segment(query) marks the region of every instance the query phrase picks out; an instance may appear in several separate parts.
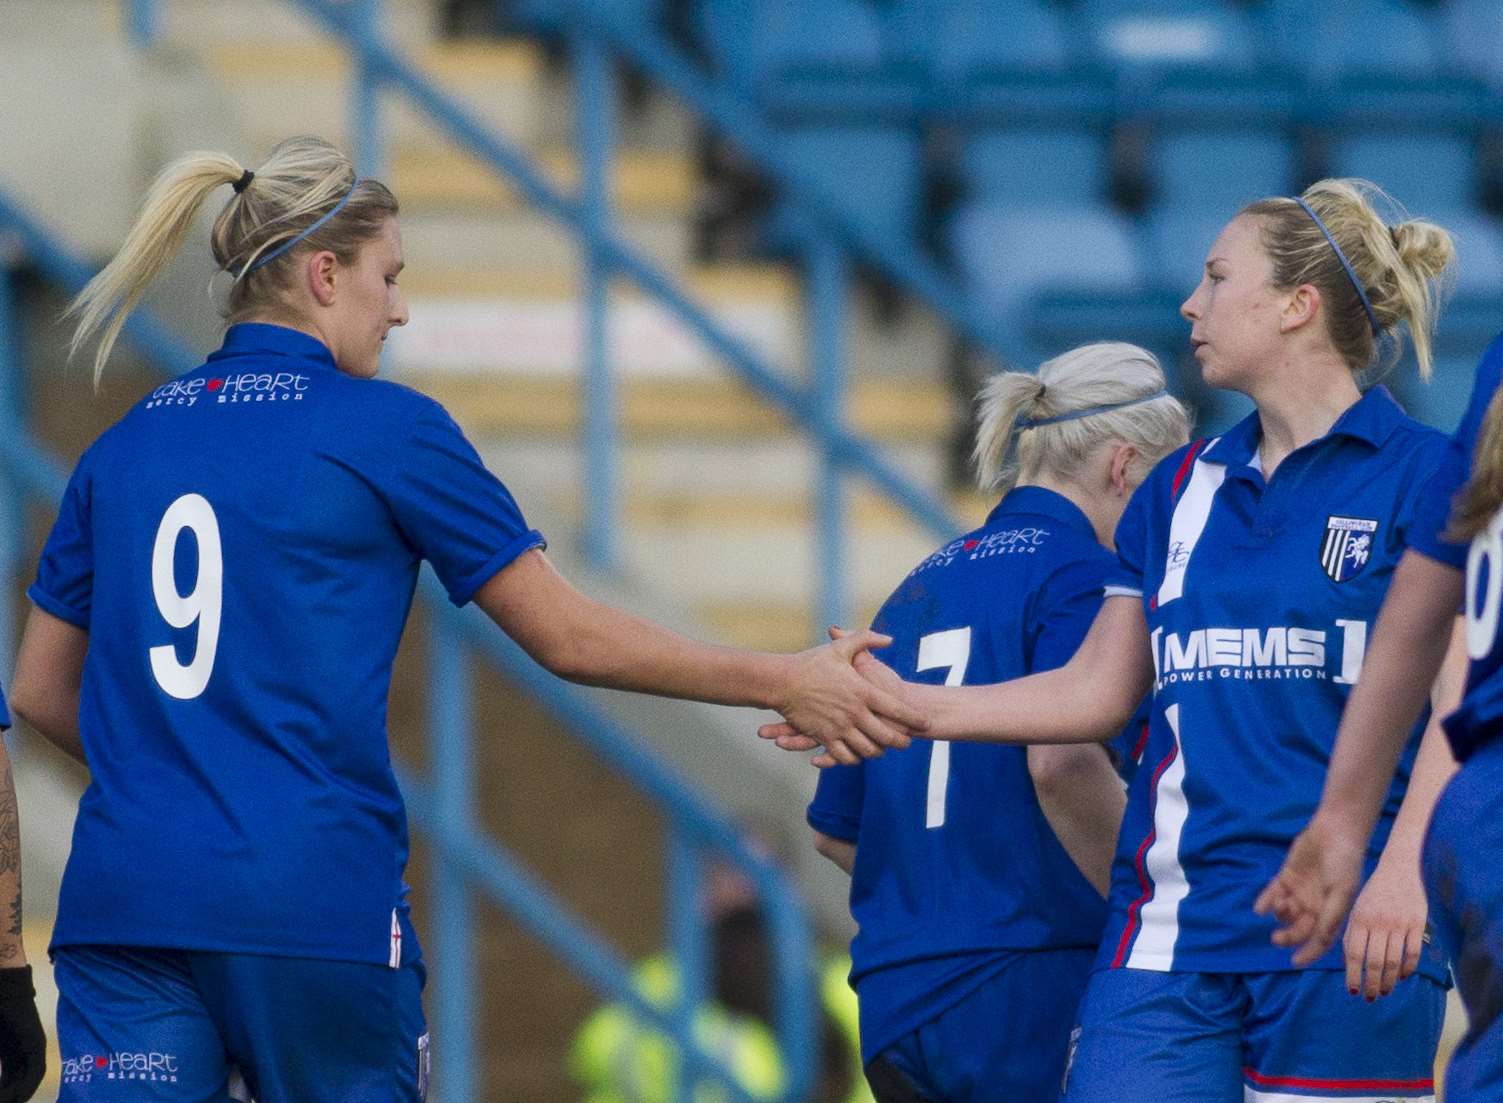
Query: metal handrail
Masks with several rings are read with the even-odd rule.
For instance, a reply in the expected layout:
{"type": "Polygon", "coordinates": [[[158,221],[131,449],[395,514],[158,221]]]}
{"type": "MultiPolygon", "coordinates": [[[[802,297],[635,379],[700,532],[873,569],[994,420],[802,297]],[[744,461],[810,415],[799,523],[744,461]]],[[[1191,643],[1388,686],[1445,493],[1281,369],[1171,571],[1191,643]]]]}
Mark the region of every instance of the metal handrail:
{"type": "MultiPolygon", "coordinates": [[[[814,990],[804,909],[784,873],[750,849],[731,824],[577,690],[542,670],[476,610],[455,611],[437,580],[426,570],[419,591],[434,623],[430,687],[435,781],[423,782],[404,769],[399,775],[412,822],[436,839],[439,858],[438,950],[435,956],[439,1006],[436,1019],[446,1041],[447,1081],[458,1086],[458,1099],[475,1099],[473,970],[469,968],[470,930],[467,885],[476,885],[609,998],[628,1005],[647,1022],[675,1039],[690,1074],[678,1077],[679,1096],[687,1101],[700,1080],[717,1081],[737,1103],[755,1103],[731,1072],[700,1046],[694,1027],[707,967],[696,935],[699,879],[693,866],[706,851],[733,859],[757,887],[767,914],[779,987],[775,1026],[786,1073],[785,1100],[802,1099],[814,1077],[814,990]],[[625,961],[497,843],[487,838],[471,813],[470,781],[473,776],[466,661],[475,652],[540,701],[571,733],[662,809],[675,829],[669,872],[669,909],[680,973],[680,1000],[667,1012],[642,996],[625,961]]],[[[68,293],[77,293],[94,273],[0,190],[0,231],[12,234],[40,272],[68,293]]],[[[63,466],[19,423],[0,438],[0,468],[28,498],[56,505],[67,484],[63,466]]],[[[201,361],[144,307],[130,317],[122,336],[157,367],[180,374],[201,361]]],[[[0,327],[0,372],[13,383],[19,378],[18,343],[0,327]]],[[[9,305],[10,273],[0,262],[0,305],[9,305]]]]}

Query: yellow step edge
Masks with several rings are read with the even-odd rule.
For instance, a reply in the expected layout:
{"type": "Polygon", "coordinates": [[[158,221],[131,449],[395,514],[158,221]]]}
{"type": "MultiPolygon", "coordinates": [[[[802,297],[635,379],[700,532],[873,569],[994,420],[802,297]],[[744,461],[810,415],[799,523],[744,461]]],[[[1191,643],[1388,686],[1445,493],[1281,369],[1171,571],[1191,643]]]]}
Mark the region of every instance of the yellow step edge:
{"type": "MultiPolygon", "coordinates": [[[[527,301],[578,297],[582,289],[578,270],[562,268],[536,269],[487,268],[483,269],[407,268],[400,282],[409,300],[429,298],[467,300],[501,299],[527,301]]],[[[790,270],[771,264],[729,264],[694,268],[680,274],[679,278],[697,298],[716,303],[774,300],[785,303],[795,302],[799,289],[798,280],[790,270]]],[[[634,282],[624,278],[613,281],[612,293],[632,298],[646,297],[634,282]]]]}
{"type": "MultiPolygon", "coordinates": [[[[721,379],[626,379],[618,383],[622,430],[632,437],[672,436],[744,439],[789,431],[783,417],[742,385],[721,379]]],[[[468,377],[406,373],[399,380],[442,402],[471,433],[574,434],[580,427],[580,390],[573,378],[468,377]]],[[[950,408],[947,394],[939,385],[892,381],[867,381],[854,386],[848,402],[848,423],[857,430],[890,441],[938,443],[949,431],[950,408]]]]}
{"type": "MultiPolygon", "coordinates": [[[[393,159],[389,177],[404,206],[442,205],[472,207],[504,211],[520,210],[525,204],[517,190],[486,166],[466,154],[442,151],[399,150],[393,159]]],[[[692,203],[698,186],[691,159],[672,153],[625,151],[617,156],[611,175],[612,202],[618,207],[631,213],[683,213],[692,203]]],[[[553,183],[571,193],[578,187],[577,161],[571,152],[550,152],[541,157],[544,170],[553,183]]]]}
{"type": "MultiPolygon", "coordinates": [[[[825,625],[816,626],[811,608],[807,605],[746,600],[698,603],[697,613],[720,640],[738,646],[759,650],[788,653],[804,649],[823,637],[825,625]]],[[[864,627],[870,623],[880,605],[858,602],[852,609],[847,627],[864,627]]]]}
{"type": "MultiPolygon", "coordinates": [[[[329,41],[242,40],[214,45],[206,51],[215,70],[225,77],[240,80],[297,81],[313,79],[344,79],[350,71],[350,55],[345,47],[329,41]]],[[[465,84],[472,81],[533,82],[546,70],[542,53],[529,44],[513,42],[460,42],[432,44],[417,51],[415,60],[427,74],[447,83],[465,84]]]]}

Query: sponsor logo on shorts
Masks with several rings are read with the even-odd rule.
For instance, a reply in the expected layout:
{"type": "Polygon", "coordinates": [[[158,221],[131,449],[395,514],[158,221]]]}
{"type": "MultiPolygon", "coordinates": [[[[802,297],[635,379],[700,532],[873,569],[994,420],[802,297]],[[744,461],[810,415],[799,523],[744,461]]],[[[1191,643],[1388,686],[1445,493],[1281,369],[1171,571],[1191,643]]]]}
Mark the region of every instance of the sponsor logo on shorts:
{"type": "Polygon", "coordinates": [[[62,1083],[88,1083],[97,1078],[103,1080],[134,1080],[168,1082],[178,1082],[179,1064],[177,1055],[158,1051],[119,1051],[108,1053],[87,1053],[62,1060],[61,1075],[62,1083]]]}

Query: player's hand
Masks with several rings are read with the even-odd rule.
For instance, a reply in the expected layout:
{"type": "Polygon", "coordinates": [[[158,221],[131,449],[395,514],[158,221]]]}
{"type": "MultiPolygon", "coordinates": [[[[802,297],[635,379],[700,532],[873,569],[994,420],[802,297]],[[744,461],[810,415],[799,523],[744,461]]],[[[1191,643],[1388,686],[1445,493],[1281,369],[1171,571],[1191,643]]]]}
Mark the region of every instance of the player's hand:
{"type": "Polygon", "coordinates": [[[1356,899],[1344,938],[1347,985],[1353,996],[1360,992],[1369,1002],[1392,992],[1397,982],[1410,976],[1419,965],[1428,913],[1422,877],[1417,859],[1389,861],[1384,857],[1356,899]]]}
{"type": "Polygon", "coordinates": [[[886,749],[908,747],[912,734],[926,729],[925,718],[898,694],[877,686],[856,672],[855,661],[873,648],[887,646],[891,638],[869,631],[849,633],[832,631],[833,643],[798,654],[788,696],[778,708],[786,723],[762,726],[758,733],[788,750],[824,749],[816,764],[853,764],[865,758],[878,756],[886,749]]]}
{"type": "Polygon", "coordinates": [[[1301,966],[1314,961],[1330,949],[1347,914],[1360,880],[1366,845],[1352,840],[1335,819],[1319,812],[1292,845],[1280,872],[1258,897],[1254,909],[1260,915],[1272,914],[1280,925],[1271,938],[1276,945],[1296,948],[1294,963],[1301,966]]]}
{"type": "Polygon", "coordinates": [[[44,1076],[46,1040],[37,1010],[30,966],[0,969],[0,1103],[24,1103],[34,1095],[44,1076]]]}

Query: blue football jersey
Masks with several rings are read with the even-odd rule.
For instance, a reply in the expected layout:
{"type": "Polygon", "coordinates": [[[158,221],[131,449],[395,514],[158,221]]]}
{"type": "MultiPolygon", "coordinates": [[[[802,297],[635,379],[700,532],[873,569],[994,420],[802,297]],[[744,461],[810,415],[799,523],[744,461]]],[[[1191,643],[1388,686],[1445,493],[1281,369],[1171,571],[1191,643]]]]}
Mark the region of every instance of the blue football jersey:
{"type": "MultiPolygon", "coordinates": [[[[1164,461],[1136,493],[1117,530],[1118,565],[1105,592],[1142,600],[1156,672],[1148,746],[1132,788],[1114,866],[1111,911],[1098,966],[1205,972],[1258,972],[1291,969],[1289,951],[1271,945],[1273,918],[1255,916],[1252,904],[1317,806],[1343,704],[1359,674],[1367,640],[1428,479],[1445,449],[1445,437],[1408,419],[1380,387],[1347,409],[1326,436],[1294,451],[1265,482],[1257,455],[1262,431],[1256,412],[1215,441],[1195,443],[1164,461]]],[[[1417,728],[1386,804],[1368,859],[1370,873],[1402,800],[1421,728],[1417,728]]],[[[1443,977],[1444,964],[1428,949],[1423,969],[1443,977]]],[[[1341,968],[1340,945],[1316,967],[1341,968]]]]}
{"type": "Polygon", "coordinates": [[[87,450],[72,475],[29,595],[38,607],[89,632],[78,720],[91,772],[62,885],[53,945],[103,944],[270,954],[400,964],[407,838],[405,814],[388,753],[386,715],[391,670],[422,560],[428,560],[457,605],[521,553],[544,543],[441,406],[406,387],[344,375],[320,341],[282,326],[234,325],[206,364],[150,392],[87,450]]]}
{"type": "Polygon", "coordinates": [[[1463,699],[1457,710],[1444,721],[1447,734],[1457,759],[1465,761],[1477,748],[1503,732],[1503,642],[1499,636],[1500,609],[1503,605],[1503,509],[1468,546],[1444,539],[1455,497],[1469,479],[1476,442],[1484,417],[1503,377],[1503,336],[1493,341],[1479,362],[1467,411],[1451,440],[1444,460],[1434,478],[1410,539],[1410,546],[1439,562],[1466,569],[1466,640],[1470,661],[1463,699]]]}
{"type": "MultiPolygon", "coordinates": [[[[860,930],[852,946],[852,981],[860,997],[862,1050],[867,1060],[972,992],[1019,951],[1096,947],[1106,915],[1105,904],[1065,851],[1040,810],[1022,747],[917,740],[911,747],[858,765],[824,770],[806,818],[815,830],[857,844],[850,905],[860,930]]],[[[1073,655],[1097,613],[1113,558],[1098,542],[1086,516],[1065,497],[1038,487],[1020,487],[1007,494],[982,527],[938,549],[914,569],[879,611],[873,626],[895,640],[877,655],[906,680],[948,685],[996,683],[1062,665],[1073,655]]]]}

